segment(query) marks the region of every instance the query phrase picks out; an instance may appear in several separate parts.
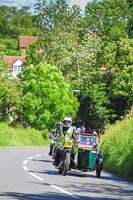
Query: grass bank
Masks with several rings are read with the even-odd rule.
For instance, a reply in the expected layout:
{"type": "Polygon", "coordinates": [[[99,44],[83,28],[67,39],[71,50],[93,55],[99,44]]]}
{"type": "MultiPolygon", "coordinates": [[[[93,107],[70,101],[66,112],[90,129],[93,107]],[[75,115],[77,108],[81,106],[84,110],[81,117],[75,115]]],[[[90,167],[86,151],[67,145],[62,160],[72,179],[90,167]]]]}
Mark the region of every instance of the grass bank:
{"type": "Polygon", "coordinates": [[[38,131],[34,129],[30,128],[25,128],[25,129],[17,127],[19,128],[17,128],[9,127],[8,125],[4,123],[0,123],[0,145],[1,147],[10,146],[45,146],[49,145],[48,133],[46,129],[46,131],[38,131]]]}
{"type": "Polygon", "coordinates": [[[127,179],[131,181],[133,181],[133,172],[132,168],[133,164],[133,119],[129,119],[131,120],[125,120],[117,122],[115,125],[108,126],[106,129],[105,134],[101,137],[100,148],[104,155],[104,168],[115,174],[119,176],[127,179]]]}

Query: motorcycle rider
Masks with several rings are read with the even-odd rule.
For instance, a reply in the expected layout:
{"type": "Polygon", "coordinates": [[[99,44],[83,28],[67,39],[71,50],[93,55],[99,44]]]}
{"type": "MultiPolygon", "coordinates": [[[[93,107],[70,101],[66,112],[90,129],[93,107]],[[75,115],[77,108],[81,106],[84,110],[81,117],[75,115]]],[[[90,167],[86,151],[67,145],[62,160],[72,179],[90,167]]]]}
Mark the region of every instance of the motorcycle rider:
{"type": "Polygon", "coordinates": [[[48,155],[50,155],[51,157],[55,143],[55,140],[56,130],[52,130],[49,134],[49,139],[51,139],[50,145],[50,149],[48,155]]]}
{"type": "MultiPolygon", "coordinates": [[[[59,123],[58,124],[56,131],[60,136],[61,138],[65,138],[64,137],[67,133],[71,138],[72,136],[73,141],[76,141],[77,140],[76,127],[74,126],[72,126],[72,121],[71,117],[68,116],[64,117],[62,124],[61,122],[59,123]]],[[[60,148],[57,147],[56,149],[55,156],[54,155],[55,161],[53,163],[54,166],[55,164],[56,168],[59,164],[60,160],[60,148]]],[[[71,159],[74,163],[74,159],[75,153],[73,148],[71,155],[71,156],[72,159],[71,159]]]]}
{"type": "Polygon", "coordinates": [[[62,123],[60,122],[59,121],[56,125],[56,130],[52,130],[49,134],[49,139],[51,139],[50,145],[50,149],[48,155],[52,156],[53,155],[53,151],[56,141],[58,141],[60,138],[59,132],[59,128],[62,123]]]}

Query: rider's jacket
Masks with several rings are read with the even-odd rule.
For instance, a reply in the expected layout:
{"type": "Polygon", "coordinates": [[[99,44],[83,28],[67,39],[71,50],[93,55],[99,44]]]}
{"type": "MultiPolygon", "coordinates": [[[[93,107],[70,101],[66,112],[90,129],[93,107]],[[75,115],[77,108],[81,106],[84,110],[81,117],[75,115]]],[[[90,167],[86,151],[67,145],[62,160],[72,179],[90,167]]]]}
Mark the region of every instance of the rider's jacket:
{"type": "Polygon", "coordinates": [[[76,136],[76,127],[75,126],[65,127],[64,128],[63,124],[60,124],[60,125],[56,131],[59,133],[62,139],[64,138],[66,134],[70,136],[70,138],[74,139],[74,141],[77,137],[76,136]]]}

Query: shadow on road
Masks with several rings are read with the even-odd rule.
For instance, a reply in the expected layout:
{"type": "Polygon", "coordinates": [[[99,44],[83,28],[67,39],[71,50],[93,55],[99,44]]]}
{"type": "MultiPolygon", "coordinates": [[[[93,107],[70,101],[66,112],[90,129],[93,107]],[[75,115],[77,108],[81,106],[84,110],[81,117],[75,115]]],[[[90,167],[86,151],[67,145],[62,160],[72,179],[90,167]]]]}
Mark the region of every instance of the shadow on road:
{"type": "MultiPolygon", "coordinates": [[[[39,162],[45,162],[48,163],[49,162],[50,163],[54,162],[50,160],[37,160],[37,161],[39,161],[39,162]]],[[[35,160],[36,161],[36,160],[35,160]]]]}
{"type": "Polygon", "coordinates": [[[8,192],[6,193],[0,194],[1,199],[3,197],[4,197],[8,199],[26,200],[69,200],[73,199],[86,200],[115,200],[115,198],[111,198],[109,197],[105,198],[97,197],[92,197],[86,196],[88,197],[82,196],[83,197],[79,196],[81,197],[76,196],[75,198],[75,196],[71,196],[62,194],[52,193],[53,192],[46,194],[30,194],[10,192],[8,192]]]}

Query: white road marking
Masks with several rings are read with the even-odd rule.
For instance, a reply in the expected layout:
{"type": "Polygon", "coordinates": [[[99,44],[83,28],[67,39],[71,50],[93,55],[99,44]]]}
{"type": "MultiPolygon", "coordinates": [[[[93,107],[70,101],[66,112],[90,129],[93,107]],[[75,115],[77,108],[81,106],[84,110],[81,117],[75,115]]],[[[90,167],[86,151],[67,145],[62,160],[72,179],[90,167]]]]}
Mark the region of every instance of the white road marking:
{"type": "Polygon", "coordinates": [[[26,165],[28,161],[29,160],[25,160],[23,163],[23,165],[26,165]]]}
{"type": "Polygon", "coordinates": [[[31,172],[29,172],[29,174],[41,181],[45,180],[40,177],[31,172]]]}
{"type": "Polygon", "coordinates": [[[23,166],[24,170],[27,171],[28,171],[28,170],[27,166],[23,166]]]}
{"type": "Polygon", "coordinates": [[[51,185],[51,187],[52,187],[60,191],[61,191],[61,192],[73,197],[74,198],[78,198],[80,197],[76,196],[69,192],[55,185],[51,185]]]}
{"type": "MultiPolygon", "coordinates": [[[[81,197],[76,196],[69,192],[55,185],[49,185],[59,191],[61,191],[61,192],[70,196],[74,198],[78,198],[78,199],[81,197]]],[[[30,160],[31,160],[35,158],[36,157],[42,156],[42,154],[40,154],[33,156],[28,158],[28,159],[23,162],[23,168],[25,171],[29,171],[29,170],[26,165],[27,165],[29,159],[30,160]]],[[[37,179],[41,181],[45,180],[44,179],[38,176],[31,172],[28,172],[30,175],[37,179]]]]}
{"type": "Polygon", "coordinates": [[[29,157],[28,160],[31,160],[35,157],[29,157]]]}

